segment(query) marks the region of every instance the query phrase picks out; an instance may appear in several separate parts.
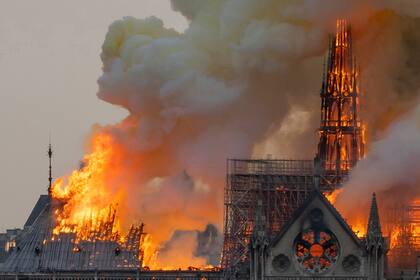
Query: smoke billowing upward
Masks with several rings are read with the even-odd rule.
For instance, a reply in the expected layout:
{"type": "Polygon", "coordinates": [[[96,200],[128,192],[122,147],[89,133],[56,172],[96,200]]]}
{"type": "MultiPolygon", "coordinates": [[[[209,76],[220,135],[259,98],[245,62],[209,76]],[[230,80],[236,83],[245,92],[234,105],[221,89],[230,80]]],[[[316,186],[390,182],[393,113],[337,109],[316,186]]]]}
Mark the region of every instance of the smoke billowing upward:
{"type": "MultiPolygon", "coordinates": [[[[98,98],[128,110],[128,116],[118,124],[96,129],[110,134],[121,150],[116,161],[120,166],[107,176],[119,188],[107,186],[110,193],[125,193],[118,202],[123,225],[127,226],[132,220],[143,220],[147,230],[162,249],[159,256],[161,266],[172,265],[164,260],[170,260],[179,243],[194,244],[190,249],[196,265],[214,259],[214,252],[197,254],[199,241],[194,241],[208,224],[216,224],[221,231],[223,194],[226,158],[260,156],[267,154],[284,157],[312,158],[316,147],[316,129],[319,125],[319,90],[321,83],[323,58],[327,48],[328,34],[335,31],[335,19],[342,17],[349,19],[353,24],[355,51],[362,69],[362,81],[370,140],[391,137],[372,147],[372,157],[378,154],[382,146],[409,139],[394,137],[393,129],[399,129],[396,124],[389,134],[384,134],[385,129],[403,114],[415,107],[419,93],[420,56],[417,52],[420,46],[420,8],[416,1],[312,0],[308,1],[290,0],[219,0],[213,1],[173,0],[172,6],[189,20],[189,27],[182,33],[166,28],[161,20],[155,17],[139,19],[129,17],[116,21],[110,27],[102,48],[103,74],[99,80],[98,98]]],[[[354,184],[369,182],[373,177],[363,175],[363,170],[356,170],[354,184]]],[[[410,127],[411,121],[407,122],[401,129],[410,127]]],[[[382,171],[380,166],[371,172],[382,171]]],[[[180,261],[179,266],[189,265],[180,261]]],[[[410,161],[411,157],[401,158],[410,161]]]]}
{"type": "Polygon", "coordinates": [[[372,144],[367,158],[361,161],[352,173],[351,179],[338,198],[337,205],[346,211],[346,217],[351,218],[360,213],[355,213],[354,209],[368,209],[369,206],[368,202],[372,192],[378,192],[381,196],[381,205],[384,209],[400,204],[409,205],[416,198],[420,198],[420,172],[418,167],[420,166],[420,106],[417,106],[414,110],[394,123],[388,128],[383,137],[372,144]]]}

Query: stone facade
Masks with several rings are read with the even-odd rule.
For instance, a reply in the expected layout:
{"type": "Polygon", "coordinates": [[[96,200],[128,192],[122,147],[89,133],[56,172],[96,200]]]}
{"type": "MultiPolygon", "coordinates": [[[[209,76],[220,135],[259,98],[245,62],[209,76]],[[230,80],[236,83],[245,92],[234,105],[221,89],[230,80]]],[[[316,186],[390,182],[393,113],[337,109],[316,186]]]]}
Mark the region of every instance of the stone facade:
{"type": "MultiPolygon", "coordinates": [[[[369,228],[367,238],[358,238],[338,212],[324,196],[321,192],[315,191],[293,216],[278,235],[266,246],[262,246],[264,241],[260,238],[251,240],[250,261],[250,279],[339,279],[384,279],[384,263],[387,250],[386,240],[382,237],[375,197],[373,201],[369,224],[373,224],[369,228]],[[369,234],[375,237],[369,239],[369,234]],[[259,250],[252,249],[259,248],[259,250]]],[[[260,229],[258,236],[263,236],[260,229]]]]}

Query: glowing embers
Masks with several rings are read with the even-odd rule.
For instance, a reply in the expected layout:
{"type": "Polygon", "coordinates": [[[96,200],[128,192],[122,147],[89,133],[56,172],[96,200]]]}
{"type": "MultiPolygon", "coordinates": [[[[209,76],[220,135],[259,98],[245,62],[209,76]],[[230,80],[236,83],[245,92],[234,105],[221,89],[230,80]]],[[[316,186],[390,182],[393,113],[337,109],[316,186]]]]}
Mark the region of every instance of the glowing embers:
{"type": "Polygon", "coordinates": [[[318,274],[328,271],[331,266],[337,261],[339,253],[339,245],[337,240],[333,233],[325,229],[313,229],[309,229],[302,232],[295,238],[295,256],[302,269],[307,272],[318,274]]]}

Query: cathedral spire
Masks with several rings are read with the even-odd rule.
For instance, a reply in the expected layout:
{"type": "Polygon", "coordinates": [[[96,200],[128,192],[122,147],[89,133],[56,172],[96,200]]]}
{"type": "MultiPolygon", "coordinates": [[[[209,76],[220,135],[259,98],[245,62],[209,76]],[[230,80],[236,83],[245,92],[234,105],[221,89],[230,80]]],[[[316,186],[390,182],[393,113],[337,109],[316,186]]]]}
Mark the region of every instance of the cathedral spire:
{"type": "Polygon", "coordinates": [[[370,212],[369,216],[368,227],[366,238],[366,247],[368,254],[369,279],[376,280],[383,279],[384,272],[384,268],[385,256],[388,250],[388,245],[385,241],[382,235],[380,220],[376,197],[375,193],[373,193],[370,212]]]}
{"type": "Polygon", "coordinates": [[[368,224],[367,238],[371,240],[372,241],[380,239],[382,239],[382,234],[380,221],[378,208],[376,199],[376,195],[377,194],[373,193],[370,212],[368,224]]]}
{"type": "Polygon", "coordinates": [[[330,192],[341,186],[347,177],[349,172],[364,155],[365,138],[365,129],[363,119],[361,118],[360,97],[361,96],[359,71],[353,51],[352,42],[352,32],[350,24],[345,20],[341,19],[336,22],[336,33],[330,38],[328,55],[324,71],[322,85],[320,94],[321,100],[321,119],[319,131],[319,140],[317,156],[316,157],[321,165],[322,180],[320,183],[322,192],[330,192]]]}
{"type": "Polygon", "coordinates": [[[53,181],[52,174],[52,156],[53,154],[51,141],[51,137],[50,136],[49,142],[47,154],[49,159],[49,175],[48,179],[49,183],[48,190],[48,194],[51,195],[52,187],[52,179],[53,181]]]}

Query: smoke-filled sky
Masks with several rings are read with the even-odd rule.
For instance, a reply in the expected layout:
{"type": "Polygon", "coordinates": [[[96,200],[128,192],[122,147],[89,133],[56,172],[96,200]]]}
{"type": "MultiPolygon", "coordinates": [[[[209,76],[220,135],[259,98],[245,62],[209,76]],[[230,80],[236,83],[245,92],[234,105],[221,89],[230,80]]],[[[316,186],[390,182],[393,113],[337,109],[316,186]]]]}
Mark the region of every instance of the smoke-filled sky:
{"type": "Polygon", "coordinates": [[[187,22],[183,16],[171,10],[170,1],[162,0],[76,0],[72,1],[60,0],[39,0],[35,1],[17,0],[0,0],[0,126],[1,130],[0,149],[0,231],[13,227],[21,227],[40,194],[47,191],[47,162],[46,151],[50,132],[54,148],[54,175],[61,175],[78,166],[84,152],[83,147],[86,136],[94,123],[109,124],[119,120],[126,115],[125,111],[101,101],[96,96],[98,86],[96,81],[101,74],[102,63],[100,57],[101,47],[109,26],[112,22],[125,16],[133,16],[142,18],[154,15],[162,19],[167,27],[172,27],[180,31],[186,28],[187,22]]]}
{"type": "MultiPolygon", "coordinates": [[[[158,241],[179,240],[174,233],[202,230],[211,222],[221,230],[225,161],[227,157],[261,157],[268,153],[277,157],[296,158],[313,158],[316,145],[316,131],[319,121],[319,90],[321,81],[323,57],[327,48],[328,34],[335,31],[335,20],[343,16],[352,22],[356,53],[362,72],[363,105],[368,126],[371,155],[363,164],[370,166],[355,172],[350,185],[339,199],[349,202],[363,196],[367,202],[372,191],[386,192],[400,184],[409,185],[408,190],[418,190],[417,180],[407,182],[399,178],[418,177],[416,169],[401,166],[418,166],[419,135],[418,114],[413,110],[419,102],[420,44],[420,0],[396,0],[216,0],[212,1],[172,0],[172,6],[178,13],[170,12],[170,2],[156,1],[109,2],[67,3],[54,1],[41,8],[39,3],[23,8],[23,2],[10,2],[9,9],[2,9],[1,37],[4,41],[0,48],[2,106],[6,116],[2,118],[2,188],[0,216],[3,228],[21,225],[39,193],[46,189],[47,179],[45,150],[50,130],[56,152],[55,174],[64,175],[77,166],[82,154],[83,139],[89,139],[92,123],[103,124],[94,131],[111,135],[113,145],[121,152],[106,164],[106,181],[98,189],[105,188],[112,199],[124,191],[124,197],[119,202],[124,218],[142,219],[158,241]],[[376,180],[370,174],[393,174],[378,186],[371,183],[376,180]],[[401,149],[406,152],[397,169],[393,158],[401,149]],[[398,137],[398,133],[405,133],[406,137],[398,137]]],[[[76,205],[87,197],[80,193],[69,204],[76,205]]]]}

